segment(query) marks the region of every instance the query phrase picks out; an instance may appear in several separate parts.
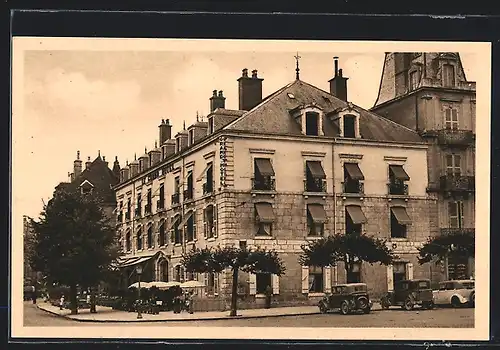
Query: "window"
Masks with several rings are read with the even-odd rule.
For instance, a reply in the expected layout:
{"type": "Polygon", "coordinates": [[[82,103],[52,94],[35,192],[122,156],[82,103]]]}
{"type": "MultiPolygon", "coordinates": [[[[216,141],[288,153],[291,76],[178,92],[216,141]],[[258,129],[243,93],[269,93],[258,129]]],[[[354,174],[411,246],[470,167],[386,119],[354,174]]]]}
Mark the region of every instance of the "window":
{"type": "Polygon", "coordinates": [[[131,235],[130,230],[127,230],[125,240],[126,252],[131,251],[131,235]]]}
{"type": "Polygon", "coordinates": [[[182,242],[181,231],[179,228],[180,222],[180,216],[176,216],[178,217],[174,220],[173,229],[173,238],[174,244],[179,244],[182,242]]]}
{"type": "Polygon", "coordinates": [[[181,139],[182,138],[178,137],[176,139],[176,151],[179,152],[181,151],[181,139]]]}
{"type": "Polygon", "coordinates": [[[459,126],[458,116],[458,112],[456,108],[450,107],[449,108],[445,108],[445,129],[450,130],[458,130],[459,126]]]}
{"type": "Polygon", "coordinates": [[[196,276],[194,272],[190,271],[186,271],[186,281],[191,281],[196,280],[196,276]]]}
{"type": "Polygon", "coordinates": [[[355,127],[356,121],[356,117],[353,115],[345,115],[343,118],[343,137],[350,138],[355,138],[356,136],[355,127]]]}
{"type": "Polygon", "coordinates": [[[185,270],[183,266],[181,265],[176,265],[174,271],[174,277],[175,281],[182,283],[185,279],[185,270]]]}
{"type": "Polygon", "coordinates": [[[266,158],[254,158],[254,176],[252,189],[257,190],[261,190],[265,191],[270,190],[274,190],[275,186],[274,179],[275,173],[270,159],[266,158]]]}
{"type": "Polygon", "coordinates": [[[187,231],[186,234],[187,242],[191,242],[195,240],[196,238],[196,229],[195,216],[194,212],[191,212],[187,221],[186,226],[187,231]]]}
{"type": "Polygon", "coordinates": [[[165,227],[165,223],[166,222],[162,221],[159,227],[159,245],[160,247],[166,245],[165,227]]]}
{"type": "Polygon", "coordinates": [[[322,204],[307,204],[307,213],[308,235],[311,236],[323,236],[324,232],[324,224],[326,221],[326,213],[322,204]]]}
{"type": "Polygon", "coordinates": [[[184,192],[184,200],[189,200],[193,199],[193,172],[191,171],[188,172],[187,181],[187,187],[185,191],[184,192]]]}
{"type": "Polygon", "coordinates": [[[449,227],[452,228],[463,228],[464,214],[463,216],[464,210],[463,201],[455,201],[453,202],[449,202],[448,204],[449,220],[449,227]]]}
{"type": "Polygon", "coordinates": [[[344,163],[344,178],[343,189],[344,193],[360,194],[364,192],[363,183],[360,181],[364,180],[364,176],[359,167],[358,163],[344,163]]]}
{"type": "Polygon", "coordinates": [[[442,68],[442,72],[443,85],[446,87],[451,87],[455,86],[455,69],[453,65],[449,64],[444,64],[442,68]]]}
{"type": "Polygon", "coordinates": [[[209,163],[207,166],[206,173],[206,181],[204,185],[203,186],[203,193],[206,194],[213,193],[214,188],[213,169],[213,163],[209,163]]]}
{"type": "Polygon", "coordinates": [[[214,214],[214,206],[210,205],[205,208],[204,213],[204,232],[205,238],[213,238],[215,235],[214,214]]]}
{"type": "Polygon", "coordinates": [[[131,214],[131,201],[130,197],[127,201],[127,207],[126,216],[126,220],[130,220],[131,214]]]}
{"type": "Polygon", "coordinates": [[[153,230],[152,225],[149,225],[147,232],[147,246],[148,248],[152,248],[153,246],[153,230]]]}
{"type": "Polygon", "coordinates": [[[306,168],[305,191],[308,192],[326,192],[326,174],[324,171],[320,161],[306,161],[306,168]]]}
{"type": "Polygon", "coordinates": [[[398,282],[406,279],[406,263],[401,262],[397,262],[393,264],[393,279],[394,283],[397,283],[398,282]]]}
{"type": "Polygon", "coordinates": [[[361,262],[355,262],[352,264],[352,268],[349,274],[347,281],[349,283],[360,283],[361,281],[361,262]]]}
{"type": "Polygon", "coordinates": [[[164,184],[160,184],[159,191],[159,198],[157,202],[157,209],[164,209],[165,199],[164,201],[165,195],[164,188],[164,184]]]}
{"type": "Polygon", "coordinates": [[[138,229],[137,234],[137,250],[142,250],[143,248],[142,231],[142,227],[138,229]]]}
{"type": "Polygon", "coordinates": [[[323,292],[323,269],[322,267],[314,266],[310,266],[309,269],[309,292],[317,293],[322,292],[323,292]]]}
{"type": "Polygon", "coordinates": [[[177,176],[174,181],[174,192],[172,195],[172,205],[174,205],[179,204],[180,200],[180,194],[179,196],[180,190],[180,178],[177,176]]]}
{"type": "Polygon", "coordinates": [[[208,120],[208,133],[211,134],[214,132],[214,119],[213,117],[209,117],[208,120]]]}
{"type": "Polygon", "coordinates": [[[254,209],[257,228],[257,232],[256,235],[267,236],[272,236],[272,224],[274,220],[274,214],[272,204],[265,202],[256,203],[254,209]]]}
{"type": "Polygon", "coordinates": [[[271,277],[272,277],[270,273],[256,273],[256,293],[259,294],[265,294],[267,289],[272,287],[271,277]]]}
{"type": "Polygon", "coordinates": [[[205,279],[206,291],[207,295],[217,295],[218,293],[218,274],[216,273],[211,272],[205,274],[205,279]]]}
{"type": "Polygon", "coordinates": [[[150,187],[147,192],[147,204],[146,202],[145,210],[146,214],[150,214],[152,211],[152,191],[150,187]]]}
{"type": "Polygon", "coordinates": [[[360,206],[356,206],[350,205],[351,206],[346,206],[345,211],[345,218],[346,216],[345,225],[345,234],[355,234],[359,235],[362,234],[362,224],[366,222],[366,218],[360,206]]]}
{"type": "Polygon", "coordinates": [[[404,182],[411,179],[404,169],[402,165],[389,165],[389,182],[388,186],[390,195],[408,195],[408,185],[404,182]]]}
{"type": "Polygon", "coordinates": [[[194,135],[194,129],[190,129],[192,130],[189,130],[189,137],[188,141],[190,146],[193,145],[195,140],[194,135]]]}
{"type": "Polygon", "coordinates": [[[411,225],[411,221],[404,207],[393,207],[389,210],[391,211],[390,217],[390,221],[391,237],[394,238],[406,238],[407,234],[407,225],[411,225]]]}
{"type": "Polygon", "coordinates": [[[446,155],[446,172],[448,176],[460,176],[461,174],[461,156],[457,154],[450,154],[446,155]]]}
{"type": "Polygon", "coordinates": [[[159,280],[164,282],[168,282],[168,261],[164,259],[159,263],[159,280]]]}
{"type": "Polygon", "coordinates": [[[137,202],[135,215],[138,217],[140,217],[142,214],[142,200],[140,192],[137,197],[137,202]]]}
{"type": "Polygon", "coordinates": [[[306,122],[306,135],[317,136],[319,135],[319,114],[314,112],[306,112],[305,118],[306,122]]]}
{"type": "Polygon", "coordinates": [[[81,194],[85,195],[90,194],[92,193],[92,189],[93,189],[90,185],[86,185],[81,187],[81,194]]]}
{"type": "Polygon", "coordinates": [[[416,71],[411,71],[409,75],[409,86],[410,90],[414,90],[417,88],[418,84],[418,72],[416,71]]]}

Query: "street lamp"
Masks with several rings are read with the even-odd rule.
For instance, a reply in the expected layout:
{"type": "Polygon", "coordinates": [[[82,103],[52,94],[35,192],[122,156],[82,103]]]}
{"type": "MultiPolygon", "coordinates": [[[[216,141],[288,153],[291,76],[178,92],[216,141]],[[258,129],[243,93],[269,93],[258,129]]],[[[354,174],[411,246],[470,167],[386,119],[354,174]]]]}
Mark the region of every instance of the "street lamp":
{"type": "Polygon", "coordinates": [[[138,276],[138,294],[137,319],[142,319],[141,308],[141,287],[140,282],[141,282],[142,266],[138,265],[136,268],[136,272],[138,276]]]}

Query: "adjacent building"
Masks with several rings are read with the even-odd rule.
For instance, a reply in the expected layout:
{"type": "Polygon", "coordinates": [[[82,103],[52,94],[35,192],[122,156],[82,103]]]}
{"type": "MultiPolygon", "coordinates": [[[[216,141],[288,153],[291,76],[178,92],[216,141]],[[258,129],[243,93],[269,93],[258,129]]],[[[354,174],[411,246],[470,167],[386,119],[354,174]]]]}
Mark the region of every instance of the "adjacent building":
{"type": "Polygon", "coordinates": [[[345,282],[346,274],[342,264],[324,268],[300,266],[298,259],[302,244],[330,234],[360,232],[386,239],[400,259],[392,266],[357,264],[353,278],[366,283],[375,297],[392,288],[395,280],[430,276],[432,269],[417,262],[417,249],[431,235],[437,234],[436,200],[428,192],[428,168],[427,144],[416,131],[350,103],[347,98],[347,82],[336,58],[329,91],[324,91],[301,80],[297,66],[296,79],[270,95],[262,99],[263,80],[255,69],[249,74],[246,68],[238,79],[239,110],[226,110],[224,92],[214,90],[210,99],[210,114],[174,135],[169,120],[162,120],[159,126],[159,139],[154,148],[120,170],[120,181],[114,188],[116,192],[118,225],[124,254],[120,262],[125,284],[135,281],[135,266],[143,266],[142,280],[179,281],[194,279],[205,281],[207,300],[226,300],[230,293],[231,277],[229,273],[199,275],[186,273],[180,263],[182,254],[193,247],[222,246],[261,247],[278,251],[286,266],[286,274],[280,277],[268,274],[240,274],[238,289],[244,308],[261,304],[267,286],[271,286],[275,297],[281,304],[314,303],[334,284],[345,282]]]}
{"type": "MultiPolygon", "coordinates": [[[[376,113],[418,132],[428,145],[428,193],[437,199],[435,210],[438,214],[439,234],[447,234],[457,232],[475,234],[475,131],[476,109],[476,84],[467,80],[459,54],[451,52],[429,53],[386,53],[377,101],[371,111],[376,113]]],[[[443,271],[443,278],[452,279],[463,279],[474,276],[474,260],[448,261],[443,271]]]]}

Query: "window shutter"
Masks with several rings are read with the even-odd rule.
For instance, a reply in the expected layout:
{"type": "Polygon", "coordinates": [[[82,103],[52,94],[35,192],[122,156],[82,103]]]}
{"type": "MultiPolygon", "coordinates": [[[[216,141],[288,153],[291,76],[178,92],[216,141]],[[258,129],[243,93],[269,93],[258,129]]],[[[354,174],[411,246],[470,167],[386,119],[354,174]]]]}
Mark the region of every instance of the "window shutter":
{"type": "Polygon", "coordinates": [[[175,242],[175,232],[172,228],[172,230],[170,230],[170,240],[171,244],[174,244],[175,242]]]}
{"type": "Polygon", "coordinates": [[[464,225],[464,204],[461,200],[459,203],[459,226],[461,229],[464,225]]]}
{"type": "Polygon", "coordinates": [[[218,237],[218,207],[219,206],[215,205],[213,207],[213,218],[214,216],[213,223],[213,227],[212,229],[214,230],[213,235],[214,238],[218,237]]]}
{"type": "Polygon", "coordinates": [[[278,275],[274,274],[271,275],[272,283],[273,294],[277,295],[279,294],[280,286],[279,282],[280,278],[278,275]]]}
{"type": "Polygon", "coordinates": [[[218,295],[219,291],[219,273],[216,272],[212,273],[214,274],[214,295],[218,295]]]}
{"type": "Polygon", "coordinates": [[[309,293],[309,267],[307,266],[302,266],[302,293],[306,294],[309,293]]]}
{"type": "Polygon", "coordinates": [[[203,214],[203,226],[204,238],[207,239],[208,237],[207,227],[206,214],[206,209],[204,209],[203,214]]]}
{"type": "Polygon", "coordinates": [[[407,263],[406,266],[408,277],[409,280],[413,279],[413,264],[411,263],[407,263]]]}
{"type": "Polygon", "coordinates": [[[324,292],[327,293],[331,293],[331,282],[332,278],[331,273],[331,267],[329,266],[323,268],[324,278],[324,292]]]}
{"type": "Polygon", "coordinates": [[[251,295],[255,295],[256,293],[256,274],[250,273],[249,274],[249,294],[251,295]]]}
{"type": "Polygon", "coordinates": [[[196,213],[196,209],[193,213],[193,240],[196,240],[197,239],[196,218],[197,218],[196,213]]]}
{"type": "Polygon", "coordinates": [[[337,264],[336,264],[332,266],[332,274],[333,284],[336,285],[338,284],[338,269],[337,264]]]}
{"type": "Polygon", "coordinates": [[[393,270],[393,265],[387,265],[387,290],[390,291],[394,290],[393,270]]]}

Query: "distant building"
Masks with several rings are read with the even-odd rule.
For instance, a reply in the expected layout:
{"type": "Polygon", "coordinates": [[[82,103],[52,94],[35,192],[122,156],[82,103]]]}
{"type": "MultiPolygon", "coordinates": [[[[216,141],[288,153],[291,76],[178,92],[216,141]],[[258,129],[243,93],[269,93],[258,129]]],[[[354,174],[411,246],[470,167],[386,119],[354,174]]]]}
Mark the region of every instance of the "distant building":
{"type": "MultiPolygon", "coordinates": [[[[396,122],[418,132],[428,144],[428,175],[429,181],[428,192],[437,199],[435,211],[438,217],[440,233],[445,235],[456,231],[475,235],[475,143],[476,111],[476,83],[467,80],[459,54],[450,52],[412,53],[391,53],[386,53],[377,101],[371,110],[396,122]]],[[[449,279],[464,279],[474,275],[474,259],[467,261],[450,261],[446,264],[442,278],[449,279]]]]}
{"type": "Polygon", "coordinates": [[[143,281],[181,281],[193,279],[204,281],[208,299],[218,297],[229,298],[231,282],[230,272],[197,275],[186,273],[180,263],[182,253],[194,247],[236,246],[259,247],[277,250],[286,265],[286,273],[282,277],[266,274],[240,274],[238,288],[245,305],[264,303],[265,288],[271,286],[276,299],[282,304],[299,303],[316,303],[333,284],[345,282],[346,278],[343,263],[324,268],[301,266],[298,261],[302,244],[334,233],[364,233],[387,239],[389,245],[400,257],[391,267],[358,263],[352,272],[355,280],[367,283],[373,295],[377,296],[392,288],[396,279],[429,277],[430,269],[417,263],[417,249],[429,236],[437,233],[437,219],[431,210],[436,205],[427,192],[427,145],[417,132],[348,102],[347,97],[347,80],[335,59],[334,77],[330,81],[330,92],[324,91],[301,80],[297,69],[296,79],[270,95],[262,99],[262,79],[253,71],[251,77],[245,68],[238,80],[239,110],[226,110],[222,91],[214,91],[210,99],[210,114],[172,137],[169,120],[163,120],[159,126],[159,145],[121,169],[120,182],[115,188],[118,205],[118,224],[124,255],[120,262],[126,284],[135,281],[134,268],[140,264],[144,267],[143,281]]]}

